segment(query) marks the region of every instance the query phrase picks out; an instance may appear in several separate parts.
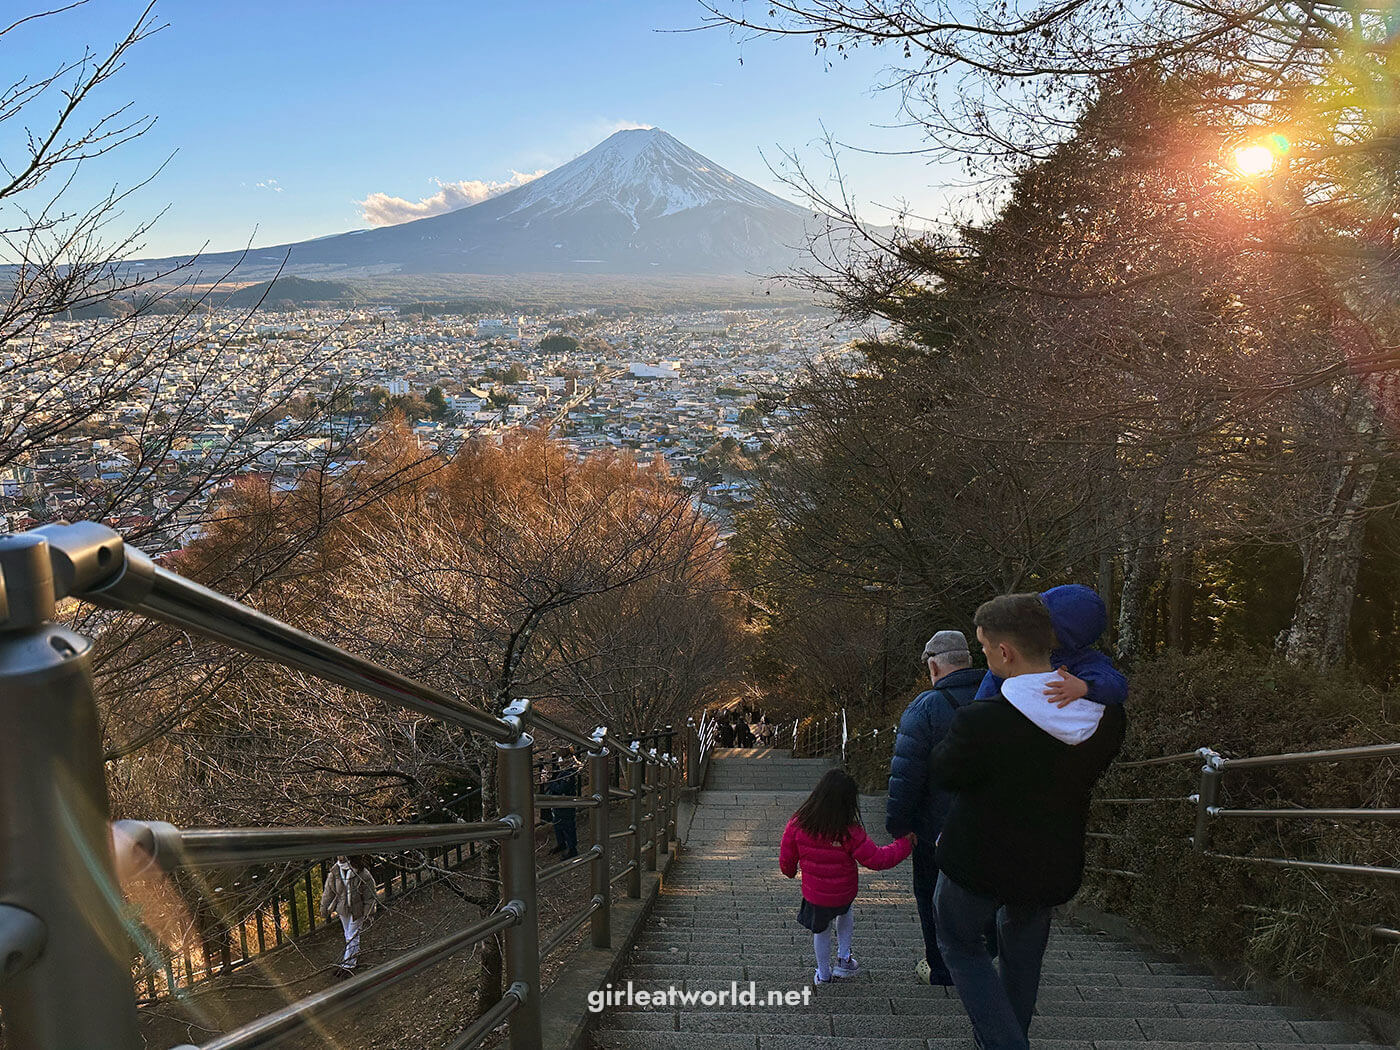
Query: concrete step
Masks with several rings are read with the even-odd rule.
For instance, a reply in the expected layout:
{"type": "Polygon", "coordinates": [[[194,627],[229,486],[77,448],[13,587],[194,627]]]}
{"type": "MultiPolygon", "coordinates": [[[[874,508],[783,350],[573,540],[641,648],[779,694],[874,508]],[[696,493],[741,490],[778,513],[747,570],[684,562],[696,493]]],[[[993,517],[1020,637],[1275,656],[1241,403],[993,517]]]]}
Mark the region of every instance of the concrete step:
{"type": "MultiPolygon", "coordinates": [[[[769,1050],[974,1050],[970,1034],[951,1036],[926,1036],[916,1033],[893,1036],[855,1036],[819,1033],[739,1033],[664,1029],[606,1030],[595,1033],[594,1045],[597,1050],[769,1050]]],[[[1033,1046],[1038,1050],[1286,1050],[1352,1050],[1375,1049],[1374,1044],[1354,1043],[1324,1043],[1302,1044],[1295,1040],[1273,1043],[1250,1040],[1162,1041],[1141,1037],[1134,1039],[1103,1039],[1036,1037],[1033,1032],[1033,1046]]]]}
{"type": "MultiPolygon", "coordinates": [[[[696,1027],[685,1019],[723,1015],[739,1019],[753,1014],[791,1019],[815,1014],[865,1018],[895,1016],[919,1018],[928,1017],[966,1019],[961,1003],[955,997],[889,998],[878,996],[829,996],[823,988],[805,1005],[776,1009],[765,1006],[734,1009],[730,1006],[711,1008],[697,1006],[675,1014],[682,1018],[679,1028],[696,1027]]],[[[1125,999],[1110,1001],[1049,1001],[1039,1004],[1037,1018],[1089,1020],[1107,1018],[1181,1020],[1180,1004],[1162,1001],[1125,999]]],[[[1187,1020],[1202,1021],[1310,1022],[1307,1012],[1264,1004],[1205,1004],[1197,1004],[1187,1020]]],[[[657,1008],[618,1008],[610,1014],[608,1023],[621,1028],[648,1027],[656,1017],[673,1015],[657,1008]]],[[[802,1020],[802,1030],[807,1030],[813,1022],[802,1020]]]]}
{"type": "MultiPolygon", "coordinates": [[[[827,764],[772,754],[762,756],[716,755],[710,789],[701,792],[687,849],[614,984],[654,990],[673,985],[686,992],[729,991],[731,984],[808,993],[802,1005],[737,1007],[732,1004],[611,1008],[598,1019],[593,1037],[596,1050],[731,1050],[973,1050],[970,1029],[958,997],[948,989],[920,984],[913,971],[923,949],[907,864],[885,872],[861,872],[854,946],[865,972],[854,978],[812,988],[812,936],[795,922],[801,889],[777,871],[778,843],[783,826],[827,764]]],[[[1165,953],[1144,950],[1059,920],[1052,929],[1032,1038],[1036,1050],[1284,1050],[1357,1049],[1371,1045],[1356,1027],[1276,1004],[1258,992],[1236,988],[1165,953]]],[[[862,799],[864,818],[876,842],[884,842],[882,798],[862,799]]]]}
{"type": "MultiPolygon", "coordinates": [[[[730,981],[765,981],[773,987],[794,987],[810,982],[815,963],[804,960],[796,964],[790,955],[776,961],[743,962],[732,960],[723,966],[682,963],[628,963],[623,976],[639,982],[670,984],[682,981],[709,981],[727,986],[730,981]]],[[[1225,986],[1209,974],[1166,974],[1055,970],[1047,968],[1042,977],[1041,988],[1093,986],[1180,992],[1183,998],[1190,998],[1190,992],[1220,990],[1225,986]]],[[[912,968],[865,973],[842,982],[843,986],[917,987],[919,982],[912,968]]]]}

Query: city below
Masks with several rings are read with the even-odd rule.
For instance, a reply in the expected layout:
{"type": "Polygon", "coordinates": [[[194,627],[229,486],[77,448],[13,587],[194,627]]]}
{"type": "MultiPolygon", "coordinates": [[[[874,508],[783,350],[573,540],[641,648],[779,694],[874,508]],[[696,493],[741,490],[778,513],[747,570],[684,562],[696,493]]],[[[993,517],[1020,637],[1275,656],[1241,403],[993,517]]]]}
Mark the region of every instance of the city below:
{"type": "MultiPolygon", "coordinates": [[[[123,488],[118,528],[141,533],[144,545],[156,552],[176,550],[197,539],[216,510],[221,489],[239,478],[263,480],[275,490],[291,490],[313,469],[336,476],[353,467],[373,424],[397,413],[410,426],[420,449],[447,457],[469,440],[496,440],[518,427],[545,430],[581,455],[607,448],[649,463],[659,457],[726,533],[733,509],[749,500],[754,466],[781,438],[786,387],[807,362],[841,352],[858,333],[832,325],[830,313],[791,307],[768,311],[691,310],[658,315],[572,310],[555,315],[489,316],[418,314],[411,307],[356,310],[308,309],[281,312],[221,310],[185,318],[142,318],[132,336],[179,341],[188,348],[163,367],[148,371],[119,398],[105,398],[103,411],[55,434],[23,459],[0,468],[0,531],[19,531],[45,521],[89,515],[123,488]]],[[[70,367],[111,319],[44,322],[21,354],[0,348],[0,375],[7,376],[5,399],[59,418],[64,405],[85,395],[91,380],[70,367]]]]}

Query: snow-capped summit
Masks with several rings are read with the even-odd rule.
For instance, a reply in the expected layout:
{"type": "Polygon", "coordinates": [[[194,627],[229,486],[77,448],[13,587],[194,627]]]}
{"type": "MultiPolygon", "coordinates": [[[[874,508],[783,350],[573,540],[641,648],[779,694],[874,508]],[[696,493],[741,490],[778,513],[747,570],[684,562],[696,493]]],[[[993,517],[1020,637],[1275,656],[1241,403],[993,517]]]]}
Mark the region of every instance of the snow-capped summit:
{"type": "Polygon", "coordinates": [[[729,172],[658,128],[619,131],[587,152],[526,185],[460,210],[410,222],[251,251],[240,260],[236,253],[202,256],[199,265],[209,270],[236,265],[239,278],[266,276],[288,258],[283,273],[329,277],[358,274],[433,273],[771,274],[790,269],[807,243],[812,213],[729,172]]]}
{"type": "Polygon", "coordinates": [[[802,209],[721,168],[659,128],[621,130],[587,152],[516,191],[511,215],[527,214],[530,222],[599,205],[614,208],[638,226],[647,219],[659,218],[717,202],[730,203],[802,214],[802,209]]]}

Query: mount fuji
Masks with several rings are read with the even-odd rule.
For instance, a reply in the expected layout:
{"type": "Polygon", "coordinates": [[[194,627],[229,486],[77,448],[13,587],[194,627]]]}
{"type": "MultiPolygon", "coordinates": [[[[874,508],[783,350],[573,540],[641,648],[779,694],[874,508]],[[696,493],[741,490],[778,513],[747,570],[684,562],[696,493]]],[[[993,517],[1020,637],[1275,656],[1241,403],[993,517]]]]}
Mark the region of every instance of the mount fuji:
{"type": "MultiPolygon", "coordinates": [[[[767,274],[791,267],[824,217],[781,198],[720,167],[660,129],[621,130],[577,158],[520,187],[463,209],[406,223],[248,251],[238,266],[237,277],[266,275],[287,260],[283,273],[311,276],[438,274],[767,274]]],[[[206,271],[234,265],[240,252],[201,257],[195,265],[206,271]]]]}

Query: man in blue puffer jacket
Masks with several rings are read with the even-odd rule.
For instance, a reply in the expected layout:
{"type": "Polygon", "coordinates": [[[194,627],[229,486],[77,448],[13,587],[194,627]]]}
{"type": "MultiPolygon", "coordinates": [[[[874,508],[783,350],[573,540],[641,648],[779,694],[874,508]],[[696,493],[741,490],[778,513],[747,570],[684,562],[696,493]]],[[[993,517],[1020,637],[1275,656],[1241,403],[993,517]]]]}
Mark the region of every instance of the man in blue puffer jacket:
{"type": "Polygon", "coordinates": [[[913,886],[925,943],[925,957],[915,969],[921,981],[951,987],[952,981],[937,945],[932,898],[938,875],[934,852],[953,795],[934,786],[928,775],[928,753],[944,738],[957,710],[972,701],[983,672],[972,667],[968,644],[962,631],[946,630],[936,633],[925,646],[923,656],[933,687],[919,694],[906,709],[899,724],[889,782],[886,827],[891,836],[898,837],[914,831],[917,840],[913,852],[913,886]]]}
{"type": "MultiPolygon", "coordinates": [[[[1045,689],[1047,700],[1062,708],[1080,697],[1104,705],[1125,703],[1128,690],[1127,680],[1114,666],[1106,654],[1094,647],[1107,625],[1107,610],[1104,601],[1092,588],[1077,584],[1056,586],[1039,595],[1049,611],[1058,646],[1051,654],[1052,665],[1060,671],[1061,681],[1052,684],[1045,689]]],[[[988,670],[983,679],[974,699],[981,700],[997,696],[1003,682],[988,670]]]]}

